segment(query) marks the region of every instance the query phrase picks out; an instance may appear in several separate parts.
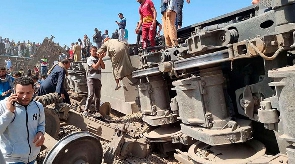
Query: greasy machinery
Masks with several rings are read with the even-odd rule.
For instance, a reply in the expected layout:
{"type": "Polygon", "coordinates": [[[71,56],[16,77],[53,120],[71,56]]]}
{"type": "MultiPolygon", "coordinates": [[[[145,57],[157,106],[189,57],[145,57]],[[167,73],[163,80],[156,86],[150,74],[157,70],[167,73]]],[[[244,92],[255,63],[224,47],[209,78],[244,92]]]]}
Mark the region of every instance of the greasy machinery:
{"type": "MultiPolygon", "coordinates": [[[[55,107],[51,107],[46,117],[50,123],[46,129],[50,136],[56,136],[59,128],[59,120],[78,127],[83,131],[89,131],[71,134],[59,141],[52,140],[55,146],[44,144],[51,150],[45,159],[44,163],[79,163],[87,162],[91,164],[100,162],[104,152],[104,162],[111,163],[115,156],[122,158],[129,156],[145,157],[152,151],[157,151],[165,155],[174,151],[174,156],[179,162],[187,164],[204,163],[254,163],[295,163],[295,150],[294,146],[295,138],[293,121],[295,116],[294,111],[295,69],[293,65],[295,45],[295,0],[261,0],[258,6],[252,6],[197,24],[178,30],[179,46],[158,51],[147,51],[131,56],[132,65],[138,68],[130,77],[123,79],[125,86],[117,91],[111,91],[115,84],[111,82],[112,77],[111,68],[102,71],[102,102],[109,102],[101,105],[102,117],[91,116],[87,117],[81,115],[78,110],[83,103],[83,99],[77,99],[77,103],[70,106],[60,103],[55,103],[55,107]],[[116,118],[108,116],[111,107],[126,116],[116,118]],[[96,137],[110,142],[103,153],[101,146],[96,137]]],[[[74,63],[73,75],[69,79],[71,88],[76,95],[85,95],[85,78],[83,82],[83,63],[74,63]]],[[[105,58],[106,66],[111,66],[110,60],[105,58]]]]}

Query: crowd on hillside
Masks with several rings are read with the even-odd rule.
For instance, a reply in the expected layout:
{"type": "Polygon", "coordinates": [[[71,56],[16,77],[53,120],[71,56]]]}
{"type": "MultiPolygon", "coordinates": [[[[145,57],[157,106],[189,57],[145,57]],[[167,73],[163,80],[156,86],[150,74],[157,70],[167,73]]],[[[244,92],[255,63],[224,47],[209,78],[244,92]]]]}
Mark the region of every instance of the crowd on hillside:
{"type": "Polygon", "coordinates": [[[13,40],[11,40],[11,42],[9,38],[2,38],[0,35],[0,55],[16,56],[23,57],[29,57],[35,53],[40,45],[40,43],[37,43],[29,41],[29,39],[26,43],[25,41],[21,42],[20,41],[16,42],[13,40]]]}

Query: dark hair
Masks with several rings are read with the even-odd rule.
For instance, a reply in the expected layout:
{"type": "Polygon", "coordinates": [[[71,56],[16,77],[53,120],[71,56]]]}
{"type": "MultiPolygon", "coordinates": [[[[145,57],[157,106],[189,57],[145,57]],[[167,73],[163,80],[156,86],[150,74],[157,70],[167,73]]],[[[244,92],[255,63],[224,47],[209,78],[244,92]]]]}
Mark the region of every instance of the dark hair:
{"type": "Polygon", "coordinates": [[[34,82],[32,78],[26,77],[19,77],[18,79],[17,77],[14,81],[14,85],[15,87],[18,83],[19,84],[23,86],[32,85],[32,89],[34,86],[34,82]]]}
{"type": "Polygon", "coordinates": [[[23,75],[19,72],[14,72],[14,74],[12,75],[20,77],[23,75]]]}
{"type": "Polygon", "coordinates": [[[97,49],[99,49],[95,46],[91,46],[91,50],[92,48],[97,49]]]}
{"type": "Polygon", "coordinates": [[[38,76],[32,76],[33,81],[34,80],[38,80],[39,79],[38,76]]]}
{"type": "Polygon", "coordinates": [[[67,64],[70,63],[70,60],[68,59],[64,59],[60,62],[63,64],[67,64]]]}
{"type": "Polygon", "coordinates": [[[0,70],[6,70],[6,68],[4,67],[0,67],[0,70]]]}
{"type": "Polygon", "coordinates": [[[122,15],[124,14],[120,13],[117,15],[121,15],[124,16],[122,15]]]}

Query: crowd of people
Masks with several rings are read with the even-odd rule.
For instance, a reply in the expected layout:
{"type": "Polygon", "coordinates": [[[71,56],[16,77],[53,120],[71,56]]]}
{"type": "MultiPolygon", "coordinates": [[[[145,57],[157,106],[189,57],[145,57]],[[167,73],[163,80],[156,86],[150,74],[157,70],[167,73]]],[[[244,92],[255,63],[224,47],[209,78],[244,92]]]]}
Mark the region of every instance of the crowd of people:
{"type": "Polygon", "coordinates": [[[29,57],[33,55],[37,50],[40,45],[40,43],[38,43],[32,42],[28,40],[27,42],[23,41],[24,42],[17,41],[19,42],[14,42],[14,40],[11,40],[10,42],[9,38],[4,38],[3,40],[1,36],[0,39],[0,55],[5,55],[3,54],[10,56],[27,57],[29,57]]]}

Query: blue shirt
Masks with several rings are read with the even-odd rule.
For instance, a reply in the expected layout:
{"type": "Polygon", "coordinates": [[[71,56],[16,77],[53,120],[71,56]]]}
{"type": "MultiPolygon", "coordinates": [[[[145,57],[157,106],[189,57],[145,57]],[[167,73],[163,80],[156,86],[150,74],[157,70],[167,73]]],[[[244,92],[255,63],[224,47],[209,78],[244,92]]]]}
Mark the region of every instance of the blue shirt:
{"type": "Polygon", "coordinates": [[[2,96],[2,92],[3,93],[7,91],[12,89],[13,87],[13,81],[14,81],[13,77],[12,77],[8,75],[7,75],[5,80],[2,80],[1,78],[0,85],[0,100],[2,100],[7,97],[10,96],[11,93],[6,94],[8,95],[2,96]]]}
{"type": "Polygon", "coordinates": [[[126,18],[122,18],[118,25],[119,27],[119,29],[125,29],[126,25],[126,18]]]}

